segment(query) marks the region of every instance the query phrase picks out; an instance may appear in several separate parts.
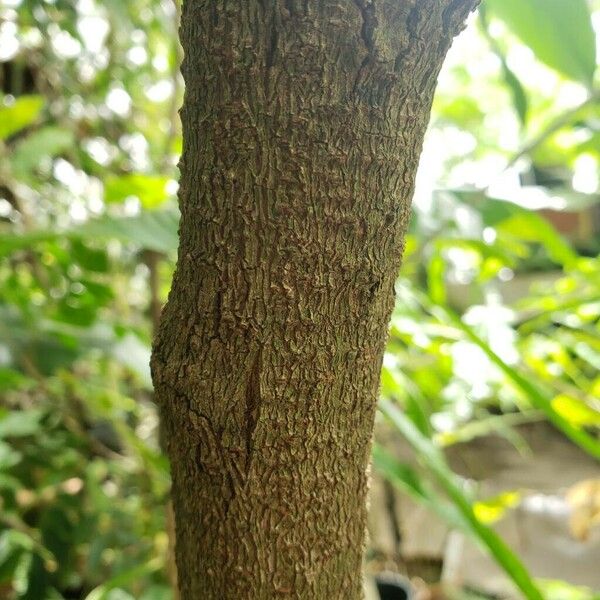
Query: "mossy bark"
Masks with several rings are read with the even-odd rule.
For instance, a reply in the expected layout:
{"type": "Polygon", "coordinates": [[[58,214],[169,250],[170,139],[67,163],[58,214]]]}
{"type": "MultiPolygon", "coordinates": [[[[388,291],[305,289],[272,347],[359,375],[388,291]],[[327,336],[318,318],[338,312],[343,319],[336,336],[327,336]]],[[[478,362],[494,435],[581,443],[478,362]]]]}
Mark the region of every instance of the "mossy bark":
{"type": "Polygon", "coordinates": [[[438,72],[448,47],[476,0],[208,0],[184,0],[181,31],[186,89],[182,117],[184,136],[180,193],[181,221],[178,265],[153,352],[153,376],[171,458],[180,587],[182,600],[353,599],[361,598],[361,563],[364,544],[369,453],[382,358],[418,160],[438,72]]]}

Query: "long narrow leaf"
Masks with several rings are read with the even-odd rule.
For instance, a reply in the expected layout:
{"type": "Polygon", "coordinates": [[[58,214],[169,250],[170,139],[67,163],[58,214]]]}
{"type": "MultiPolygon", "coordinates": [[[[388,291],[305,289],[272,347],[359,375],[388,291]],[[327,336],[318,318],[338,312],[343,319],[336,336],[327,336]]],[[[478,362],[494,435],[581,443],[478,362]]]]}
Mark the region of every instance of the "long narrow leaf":
{"type": "Polygon", "coordinates": [[[518,558],[495,532],[478,519],[473,509],[472,503],[462,490],[454,474],[447,465],[440,450],[424,437],[391,401],[383,399],[379,405],[381,411],[392,424],[403,436],[417,453],[425,465],[444,490],[478,539],[487,549],[528,600],[543,600],[543,596],[531,578],[527,570],[518,558]]]}
{"type": "Polygon", "coordinates": [[[441,518],[450,526],[468,532],[471,528],[454,505],[447,502],[426,485],[411,467],[399,461],[378,444],[374,444],[372,451],[373,465],[390,483],[412,498],[421,505],[426,507],[441,518]]]}
{"type": "Polygon", "coordinates": [[[553,408],[551,401],[538,387],[515,369],[502,360],[490,347],[487,343],[478,336],[470,326],[463,322],[461,318],[450,310],[436,305],[433,309],[440,314],[442,319],[450,322],[464,333],[468,339],[480,348],[494,365],[498,367],[526,396],[533,407],[543,411],[549,421],[577,445],[596,459],[600,461],[600,442],[585,431],[573,425],[553,408]]]}

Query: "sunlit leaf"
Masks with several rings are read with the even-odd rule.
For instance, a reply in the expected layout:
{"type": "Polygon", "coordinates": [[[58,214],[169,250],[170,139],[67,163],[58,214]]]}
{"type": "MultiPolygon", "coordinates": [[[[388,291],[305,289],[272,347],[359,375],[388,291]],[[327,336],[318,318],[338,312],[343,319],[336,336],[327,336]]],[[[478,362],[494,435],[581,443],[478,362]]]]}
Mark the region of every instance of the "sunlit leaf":
{"type": "Polygon", "coordinates": [[[526,125],[528,110],[528,98],[524,88],[520,81],[515,74],[510,68],[505,60],[502,60],[502,73],[507,86],[510,88],[515,109],[522,123],[526,125]]]}
{"type": "Polygon", "coordinates": [[[553,424],[575,443],[596,459],[600,461],[600,441],[591,436],[568,421],[552,407],[551,401],[543,391],[539,389],[537,385],[499,357],[483,339],[479,337],[471,327],[465,323],[456,315],[444,307],[435,307],[435,311],[439,314],[442,319],[447,319],[466,334],[467,338],[481,348],[486,355],[513,383],[516,387],[522,391],[533,407],[544,412],[549,421],[553,424]]]}
{"type": "Polygon", "coordinates": [[[35,131],[29,135],[17,145],[12,155],[11,161],[14,175],[19,178],[25,178],[31,175],[33,171],[44,157],[53,157],[74,146],[74,133],[67,129],[55,126],[47,126],[35,131]]]}
{"type": "Polygon", "coordinates": [[[577,259],[577,255],[570,246],[553,228],[547,221],[535,213],[524,211],[509,218],[496,225],[497,229],[502,232],[511,234],[519,239],[531,242],[536,242],[542,245],[550,258],[554,260],[556,263],[568,266],[574,263],[577,259]]]}
{"type": "Polygon", "coordinates": [[[121,202],[131,196],[139,198],[142,206],[147,209],[155,208],[163,203],[169,196],[167,186],[170,180],[168,177],[136,173],[120,176],[113,176],[107,177],[104,183],[105,187],[105,198],[106,202],[121,202]]]}
{"type": "Polygon", "coordinates": [[[478,501],[473,505],[473,509],[476,516],[482,523],[491,524],[499,520],[504,516],[508,509],[512,508],[518,505],[521,499],[521,493],[517,491],[506,491],[492,498],[485,500],[478,501]]]}
{"type": "Polygon", "coordinates": [[[552,399],[552,408],[565,419],[576,426],[600,426],[600,412],[594,409],[579,399],[565,394],[560,394],[552,399]]]}
{"type": "Polygon", "coordinates": [[[19,97],[11,104],[7,106],[0,106],[0,139],[5,139],[36,121],[45,105],[45,102],[42,96],[32,95],[19,97]]]}
{"type": "Polygon", "coordinates": [[[446,303],[446,287],[444,277],[446,268],[446,264],[444,258],[441,253],[435,252],[431,257],[427,266],[428,283],[429,291],[435,302],[442,303],[446,303]]]}
{"type": "Polygon", "coordinates": [[[568,77],[590,86],[593,82],[596,63],[595,59],[596,55],[595,37],[588,4],[586,0],[485,0],[490,12],[504,20],[512,31],[527,45],[533,50],[539,60],[568,77]]]}
{"type": "Polygon", "coordinates": [[[557,580],[539,579],[538,583],[544,594],[545,600],[599,600],[599,595],[589,588],[584,586],[576,586],[564,581],[557,580]]]}
{"type": "Polygon", "coordinates": [[[509,235],[519,241],[534,242],[540,244],[552,260],[562,265],[573,265],[577,259],[577,255],[570,245],[552,226],[548,221],[535,211],[525,207],[515,202],[486,196],[479,191],[463,190],[453,191],[458,198],[480,213],[484,224],[495,228],[497,232],[509,235]]]}

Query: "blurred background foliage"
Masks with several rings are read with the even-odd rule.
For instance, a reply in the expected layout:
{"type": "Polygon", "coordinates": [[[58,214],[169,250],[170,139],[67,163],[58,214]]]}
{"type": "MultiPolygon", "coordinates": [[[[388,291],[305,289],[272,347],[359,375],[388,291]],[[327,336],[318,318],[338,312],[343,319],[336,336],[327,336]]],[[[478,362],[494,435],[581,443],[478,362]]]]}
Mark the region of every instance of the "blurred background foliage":
{"type": "MultiPolygon", "coordinates": [[[[160,450],[148,363],[152,334],[167,294],[177,249],[177,162],[182,140],[177,112],[182,97],[177,36],[178,5],[172,0],[0,0],[0,598],[58,599],[165,600],[171,597],[167,574],[168,539],[165,512],[169,490],[168,464],[160,450]]],[[[600,216],[598,168],[600,157],[600,93],[597,64],[600,11],[599,0],[486,0],[453,47],[441,75],[418,178],[414,212],[383,369],[380,438],[374,449],[374,466],[390,483],[481,544],[528,598],[593,598],[593,591],[563,582],[537,581],[489,525],[513,507],[521,490],[508,489],[502,497],[483,499],[465,477],[451,469],[445,455],[449,447],[491,435],[502,436],[523,453],[529,451],[518,427],[544,421],[588,455],[600,459],[600,216]],[[393,445],[398,438],[409,444],[417,461],[404,463],[393,445]]],[[[600,509],[591,511],[584,528],[599,522],[600,509]]]]}

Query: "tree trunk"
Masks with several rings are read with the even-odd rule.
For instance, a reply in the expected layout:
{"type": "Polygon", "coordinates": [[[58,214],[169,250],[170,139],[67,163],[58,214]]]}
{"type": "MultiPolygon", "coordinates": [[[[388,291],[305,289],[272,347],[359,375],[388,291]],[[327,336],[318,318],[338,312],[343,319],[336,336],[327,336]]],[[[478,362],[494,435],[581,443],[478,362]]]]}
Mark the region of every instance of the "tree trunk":
{"type": "Polygon", "coordinates": [[[370,444],[383,354],[415,174],[438,71],[447,49],[476,0],[185,0],[180,33],[185,54],[182,70],[187,85],[182,115],[184,146],[181,162],[179,258],[173,284],[153,351],[153,375],[172,467],[180,589],[183,600],[360,599],[370,444]]]}

